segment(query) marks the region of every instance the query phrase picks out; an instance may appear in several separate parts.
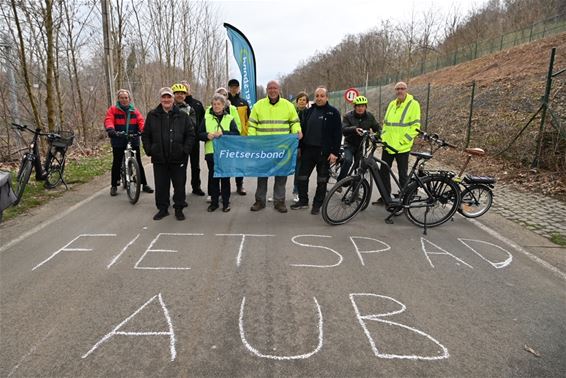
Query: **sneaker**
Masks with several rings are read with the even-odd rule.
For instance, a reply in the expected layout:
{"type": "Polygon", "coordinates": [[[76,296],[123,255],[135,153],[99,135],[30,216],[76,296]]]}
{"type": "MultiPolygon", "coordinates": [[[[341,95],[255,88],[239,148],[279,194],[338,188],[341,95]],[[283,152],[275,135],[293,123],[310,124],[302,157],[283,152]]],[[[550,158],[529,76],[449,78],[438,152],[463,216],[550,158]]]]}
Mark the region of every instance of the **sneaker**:
{"type": "Polygon", "coordinates": [[[231,207],[230,206],[227,206],[223,207],[222,211],[225,213],[229,212],[231,209],[231,207]]]}
{"type": "Polygon", "coordinates": [[[268,202],[273,202],[273,197],[268,197],[268,202]]]}
{"type": "Polygon", "coordinates": [[[157,213],[153,216],[153,220],[160,220],[165,217],[169,215],[169,212],[166,210],[159,210],[158,213],[157,213]]]}
{"type": "Polygon", "coordinates": [[[319,215],[320,213],[320,207],[315,207],[313,206],[311,210],[311,214],[314,215],[319,215]]]}
{"type": "Polygon", "coordinates": [[[240,195],[244,196],[248,194],[247,193],[243,187],[238,187],[237,189],[237,193],[240,195]]]}
{"type": "Polygon", "coordinates": [[[299,197],[298,193],[293,193],[293,201],[296,203],[300,202],[299,201],[299,197]]]}
{"type": "Polygon", "coordinates": [[[111,186],[110,193],[111,196],[116,196],[117,194],[117,187],[115,186],[111,186]]]}
{"type": "Polygon", "coordinates": [[[183,210],[181,209],[175,209],[175,218],[180,221],[184,220],[186,219],[183,213],[183,210]]]}
{"type": "Polygon", "coordinates": [[[284,202],[276,202],[274,205],[275,210],[279,211],[281,213],[287,213],[287,208],[284,202]]]}
{"type": "Polygon", "coordinates": [[[199,188],[195,188],[197,189],[193,189],[192,193],[198,196],[205,196],[205,193],[199,188]]]}
{"type": "Polygon", "coordinates": [[[383,205],[384,205],[384,203],[383,198],[380,197],[379,199],[373,202],[372,201],[372,205],[378,206],[383,205]]]}
{"type": "Polygon", "coordinates": [[[217,205],[212,204],[208,206],[207,211],[208,212],[213,212],[219,208],[219,206],[217,205]]]}
{"type": "Polygon", "coordinates": [[[308,204],[304,204],[304,203],[297,202],[297,203],[290,205],[290,207],[292,210],[307,209],[309,208],[308,204]]]}
{"type": "Polygon", "coordinates": [[[207,196],[206,201],[207,203],[211,203],[211,196],[207,196]]]}
{"type": "Polygon", "coordinates": [[[154,190],[148,185],[143,185],[142,190],[143,192],[148,193],[154,193],[154,190]]]}
{"type": "Polygon", "coordinates": [[[250,211],[259,211],[265,208],[265,204],[258,201],[256,201],[252,206],[250,209],[250,211]]]}

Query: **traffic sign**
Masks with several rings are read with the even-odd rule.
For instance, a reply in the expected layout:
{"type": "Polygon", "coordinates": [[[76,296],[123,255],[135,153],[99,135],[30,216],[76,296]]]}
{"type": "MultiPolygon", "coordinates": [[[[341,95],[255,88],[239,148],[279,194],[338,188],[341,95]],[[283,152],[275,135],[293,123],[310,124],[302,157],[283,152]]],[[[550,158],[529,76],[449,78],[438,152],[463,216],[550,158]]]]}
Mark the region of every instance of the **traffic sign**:
{"type": "Polygon", "coordinates": [[[344,99],[350,103],[352,103],[355,98],[360,95],[360,92],[355,88],[348,88],[344,93],[344,99]]]}

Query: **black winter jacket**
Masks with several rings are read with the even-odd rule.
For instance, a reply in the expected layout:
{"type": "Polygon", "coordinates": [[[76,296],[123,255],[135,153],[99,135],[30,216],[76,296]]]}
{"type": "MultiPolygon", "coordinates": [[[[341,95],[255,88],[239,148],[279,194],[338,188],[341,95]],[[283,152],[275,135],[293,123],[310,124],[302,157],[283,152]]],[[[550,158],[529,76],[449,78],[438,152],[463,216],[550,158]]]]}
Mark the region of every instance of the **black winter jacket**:
{"type": "Polygon", "coordinates": [[[152,164],[181,164],[186,162],[189,155],[195,142],[195,128],[188,114],[182,111],[175,105],[171,111],[166,113],[160,104],[158,107],[150,111],[147,116],[142,138],[143,147],[146,154],[151,157],[152,164]]]}
{"type": "MultiPolygon", "coordinates": [[[[322,108],[324,115],[322,133],[322,139],[321,143],[323,156],[327,156],[331,153],[339,157],[342,137],[342,131],[339,110],[327,103],[326,105],[319,107],[315,104],[301,113],[300,118],[301,127],[303,135],[307,135],[308,129],[308,120],[316,108],[322,108]]],[[[302,149],[304,146],[301,139],[299,146],[302,149]]]]}
{"type": "Polygon", "coordinates": [[[380,133],[381,128],[372,113],[366,111],[362,116],[356,114],[354,110],[353,110],[344,115],[342,123],[342,132],[345,137],[345,143],[356,148],[360,146],[362,139],[363,138],[356,133],[356,128],[361,128],[365,130],[371,130],[376,133],[380,133]]]}

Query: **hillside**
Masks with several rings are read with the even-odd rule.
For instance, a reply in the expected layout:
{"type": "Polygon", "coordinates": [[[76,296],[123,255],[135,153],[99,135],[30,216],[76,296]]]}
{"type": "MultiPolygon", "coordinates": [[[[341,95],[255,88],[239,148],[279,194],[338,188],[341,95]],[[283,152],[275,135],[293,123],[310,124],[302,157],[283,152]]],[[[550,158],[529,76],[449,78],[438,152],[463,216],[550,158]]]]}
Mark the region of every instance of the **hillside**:
{"type": "MultiPolygon", "coordinates": [[[[566,200],[566,94],[564,88],[566,73],[556,76],[553,81],[550,106],[562,126],[562,139],[556,128],[550,122],[551,116],[547,115],[542,152],[538,171],[529,170],[536,148],[536,139],[540,126],[540,116],[535,119],[505,153],[501,154],[540,106],[545,87],[551,49],[557,47],[554,72],[566,68],[566,32],[558,35],[520,46],[464,63],[409,79],[409,90],[421,103],[423,126],[425,117],[428,82],[431,86],[428,127],[428,132],[435,132],[460,146],[465,145],[466,129],[470,109],[471,85],[474,79],[476,84],[470,143],[470,147],[483,147],[489,155],[475,162],[471,167],[476,174],[490,174],[505,182],[515,184],[521,188],[534,190],[566,200]]],[[[378,114],[379,88],[370,88],[367,94],[370,101],[370,110],[378,114]]],[[[445,151],[437,156],[454,164],[463,160],[462,153],[445,151]]],[[[393,95],[393,85],[382,87],[382,114],[393,95]]]]}

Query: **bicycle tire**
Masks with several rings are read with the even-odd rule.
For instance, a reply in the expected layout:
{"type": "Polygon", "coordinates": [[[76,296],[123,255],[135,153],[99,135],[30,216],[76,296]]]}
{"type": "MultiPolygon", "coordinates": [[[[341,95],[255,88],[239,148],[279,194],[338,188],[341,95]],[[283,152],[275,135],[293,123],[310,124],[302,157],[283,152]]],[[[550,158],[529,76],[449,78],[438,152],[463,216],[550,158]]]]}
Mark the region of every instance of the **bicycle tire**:
{"type": "Polygon", "coordinates": [[[422,186],[416,181],[410,183],[403,198],[403,204],[405,208],[405,214],[410,221],[414,224],[421,227],[425,227],[425,218],[427,227],[435,227],[440,225],[451,219],[458,208],[460,204],[460,190],[457,184],[448,177],[443,175],[433,175],[421,178],[422,186]],[[432,195],[430,197],[422,187],[426,187],[432,195]]]}
{"type": "Polygon", "coordinates": [[[369,183],[364,179],[359,176],[347,176],[333,186],[325,198],[321,209],[322,217],[327,224],[335,225],[344,224],[353,218],[361,209],[368,195],[369,189],[369,183]]]}
{"type": "Polygon", "coordinates": [[[369,188],[368,193],[366,197],[366,199],[362,205],[360,211],[362,211],[366,210],[369,205],[371,201],[372,194],[373,188],[373,182],[371,174],[369,169],[364,177],[364,178],[368,183],[369,188]]]}
{"type": "Polygon", "coordinates": [[[47,176],[44,187],[48,189],[52,189],[62,183],[63,179],[64,159],[64,155],[60,150],[56,150],[55,154],[49,153],[45,167],[46,168],[47,176]]]}
{"type": "Polygon", "coordinates": [[[127,168],[129,172],[129,179],[126,185],[126,190],[129,200],[131,204],[135,204],[139,200],[141,183],[140,180],[140,171],[138,163],[134,158],[129,158],[127,162],[128,166],[127,168]]]}
{"type": "Polygon", "coordinates": [[[465,217],[470,218],[476,218],[486,213],[491,207],[493,200],[493,194],[490,188],[484,185],[478,184],[471,185],[461,192],[461,201],[457,211],[465,217]]]}
{"type": "Polygon", "coordinates": [[[18,205],[22,198],[26,186],[29,181],[33,167],[33,161],[27,158],[28,156],[24,157],[25,161],[23,161],[18,172],[18,174],[16,182],[16,186],[14,191],[16,195],[16,200],[13,205],[14,206],[18,205]]]}

